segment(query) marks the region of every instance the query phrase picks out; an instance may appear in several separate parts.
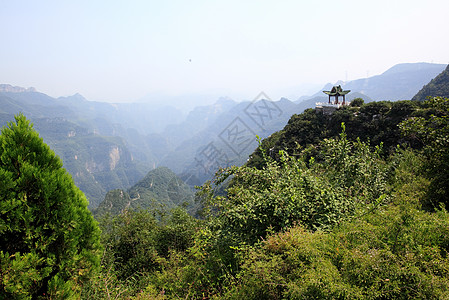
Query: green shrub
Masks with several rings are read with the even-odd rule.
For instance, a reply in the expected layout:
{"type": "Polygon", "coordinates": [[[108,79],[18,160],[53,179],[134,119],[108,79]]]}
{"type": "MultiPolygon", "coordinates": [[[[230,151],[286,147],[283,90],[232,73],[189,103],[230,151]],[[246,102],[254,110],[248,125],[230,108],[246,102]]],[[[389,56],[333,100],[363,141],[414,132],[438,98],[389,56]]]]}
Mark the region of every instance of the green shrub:
{"type": "Polygon", "coordinates": [[[241,242],[253,244],[263,238],[270,232],[278,232],[298,223],[310,230],[328,230],[345,219],[387,200],[387,184],[388,174],[387,169],[380,156],[381,146],[371,151],[368,145],[359,141],[353,142],[347,140],[343,126],[343,132],[338,139],[324,140],[316,150],[317,160],[313,157],[305,164],[305,157],[309,157],[309,148],[302,152],[298,159],[289,156],[283,151],[280,155],[280,164],[267,158],[266,167],[261,170],[246,166],[224,169],[217,179],[218,184],[233,175],[233,179],[225,197],[215,196],[212,186],[208,184],[204,185],[201,192],[205,206],[210,212],[210,225],[227,241],[235,240],[235,245],[241,242]]]}
{"type": "Polygon", "coordinates": [[[423,102],[426,108],[425,112],[421,112],[420,116],[410,118],[400,124],[400,127],[404,136],[410,137],[418,140],[425,145],[424,149],[422,153],[426,159],[424,166],[425,173],[430,182],[427,191],[427,197],[423,203],[424,207],[428,209],[438,209],[440,205],[449,206],[449,110],[449,98],[435,97],[423,102]]]}
{"type": "Polygon", "coordinates": [[[405,207],[392,206],[387,209],[382,209],[366,218],[347,223],[328,233],[308,231],[299,226],[269,237],[259,249],[255,248],[247,255],[240,272],[236,276],[237,280],[223,298],[234,299],[299,299],[443,299],[449,296],[449,215],[444,210],[436,214],[431,214],[405,207]]]}

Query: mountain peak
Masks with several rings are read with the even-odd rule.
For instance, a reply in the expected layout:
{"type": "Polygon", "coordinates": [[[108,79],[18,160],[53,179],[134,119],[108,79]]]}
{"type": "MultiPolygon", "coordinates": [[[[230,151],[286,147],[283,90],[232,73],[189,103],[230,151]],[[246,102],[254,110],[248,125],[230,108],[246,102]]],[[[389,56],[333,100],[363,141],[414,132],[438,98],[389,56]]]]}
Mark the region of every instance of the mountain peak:
{"type": "Polygon", "coordinates": [[[74,100],[75,99],[82,101],[87,101],[87,99],[79,93],[77,93],[71,96],[74,100]]]}
{"type": "Polygon", "coordinates": [[[59,97],[58,100],[70,100],[78,102],[78,101],[82,102],[83,101],[87,101],[87,99],[85,97],[78,93],[73,94],[75,95],[64,97],[59,97]]]}
{"type": "Polygon", "coordinates": [[[32,92],[37,92],[37,90],[33,87],[26,88],[17,86],[13,86],[9,84],[0,84],[0,92],[9,92],[13,93],[32,92]]]}

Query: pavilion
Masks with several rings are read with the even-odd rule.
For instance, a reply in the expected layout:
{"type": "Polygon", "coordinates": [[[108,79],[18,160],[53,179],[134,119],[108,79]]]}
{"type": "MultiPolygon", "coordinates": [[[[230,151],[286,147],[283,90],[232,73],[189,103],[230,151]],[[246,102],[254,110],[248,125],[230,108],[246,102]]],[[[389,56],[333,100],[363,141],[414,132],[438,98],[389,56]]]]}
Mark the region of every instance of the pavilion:
{"type": "Polygon", "coordinates": [[[338,105],[339,103],[338,99],[340,95],[341,96],[343,97],[342,105],[345,105],[345,95],[349,93],[351,91],[349,90],[343,90],[340,85],[336,86],[333,86],[331,90],[332,91],[324,91],[322,92],[328,95],[329,95],[329,104],[334,104],[338,105]],[[335,99],[334,103],[331,103],[331,97],[335,97],[335,99]]]}

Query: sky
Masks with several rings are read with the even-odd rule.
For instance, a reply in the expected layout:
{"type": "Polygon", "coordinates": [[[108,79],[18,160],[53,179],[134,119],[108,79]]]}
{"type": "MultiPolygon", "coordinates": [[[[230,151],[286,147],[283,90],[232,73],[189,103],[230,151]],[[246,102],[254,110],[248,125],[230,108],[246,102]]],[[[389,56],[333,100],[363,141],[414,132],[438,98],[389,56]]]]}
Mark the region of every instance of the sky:
{"type": "Polygon", "coordinates": [[[382,0],[372,1],[332,0],[223,1],[131,0],[124,1],[104,0],[0,0],[0,83],[34,88],[53,97],[67,96],[79,93],[89,100],[115,102],[130,102],[156,98],[204,95],[214,100],[223,95],[238,101],[252,99],[262,91],[274,100],[284,96],[290,99],[314,92],[328,82],[352,80],[380,74],[396,64],[418,62],[449,63],[449,0],[382,0]]]}

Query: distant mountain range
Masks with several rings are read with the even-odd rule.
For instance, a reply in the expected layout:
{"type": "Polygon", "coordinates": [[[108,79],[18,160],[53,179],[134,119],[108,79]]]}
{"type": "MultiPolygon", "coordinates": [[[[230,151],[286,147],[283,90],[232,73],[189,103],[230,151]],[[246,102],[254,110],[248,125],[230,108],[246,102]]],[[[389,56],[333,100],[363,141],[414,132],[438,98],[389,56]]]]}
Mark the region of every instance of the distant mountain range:
{"type": "Polygon", "coordinates": [[[238,103],[224,111],[212,122],[189,138],[184,140],[181,144],[163,158],[161,164],[172,169],[177,173],[191,186],[202,184],[206,180],[211,179],[218,168],[233,165],[240,165],[246,162],[249,156],[257,147],[257,136],[263,138],[280,129],[285,125],[292,114],[301,112],[302,108],[289,100],[284,98],[278,101],[270,101],[267,95],[261,94],[257,101],[238,103]]]}
{"type": "Polygon", "coordinates": [[[322,89],[312,96],[304,97],[297,101],[293,102],[285,98],[272,103],[276,106],[272,115],[267,114],[265,103],[261,96],[258,102],[244,102],[237,104],[228,111],[224,111],[215,121],[192,137],[186,140],[162,160],[162,164],[172,169],[191,185],[200,184],[211,177],[218,165],[234,164],[242,165],[257,146],[255,135],[264,138],[283,128],[293,114],[300,113],[308,108],[315,107],[315,102],[326,102],[328,98],[322,91],[331,89],[333,85],[341,84],[344,89],[350,89],[351,93],[347,95],[347,100],[351,101],[356,98],[362,98],[367,102],[383,100],[389,100],[393,101],[410,99],[418,92],[420,88],[441,72],[447,66],[442,64],[415,63],[396,65],[380,75],[375,76],[365,79],[354,80],[346,83],[340,82],[325,85],[322,89]],[[234,125],[234,130],[242,129],[247,131],[252,138],[252,142],[242,151],[233,151],[231,143],[227,143],[223,135],[234,125]],[[248,114],[248,107],[252,109],[260,107],[257,111],[258,118],[264,118],[265,123],[262,127],[257,124],[257,120],[248,114]],[[214,153],[218,158],[211,161],[207,154],[214,153]],[[232,120],[238,117],[238,123],[232,120]]]}
{"type": "Polygon", "coordinates": [[[357,97],[363,98],[366,102],[387,100],[391,101],[404,100],[410,100],[425,85],[432,79],[443,71],[447,65],[443,64],[421,63],[404,63],[396,65],[379,75],[347,82],[339,81],[334,84],[328,83],[322,89],[312,96],[304,96],[294,102],[299,104],[302,103],[309,107],[313,107],[315,102],[325,101],[328,97],[321,92],[323,90],[330,90],[335,85],[341,85],[344,90],[352,90],[347,99],[353,99],[357,97]]]}
{"type": "Polygon", "coordinates": [[[7,84],[0,84],[0,92],[11,92],[15,93],[28,92],[37,92],[37,91],[34,87],[26,88],[14,86],[7,84]]]}
{"type": "Polygon", "coordinates": [[[349,89],[353,92],[359,92],[368,96],[374,101],[378,101],[387,100],[391,101],[404,100],[409,100],[426,84],[433,78],[443,71],[446,65],[442,64],[420,63],[405,63],[403,64],[398,64],[379,75],[368,78],[351,81],[342,85],[343,89],[349,89]]]}
{"type": "MultiPolygon", "coordinates": [[[[314,107],[316,102],[328,100],[321,90],[311,96],[303,97],[294,102],[284,98],[274,101],[262,92],[253,102],[238,102],[222,97],[214,105],[198,106],[186,115],[173,107],[148,103],[121,103],[117,104],[89,101],[78,94],[68,97],[53,98],[38,92],[33,88],[24,88],[3,84],[0,87],[0,125],[5,125],[15,114],[22,112],[30,119],[45,141],[62,159],[65,167],[90,201],[90,208],[96,208],[104,199],[107,192],[116,189],[126,190],[138,182],[151,170],[159,166],[165,166],[170,168],[191,186],[198,185],[211,178],[219,166],[244,163],[257,146],[256,135],[265,138],[284,127],[292,115],[300,113],[307,108],[314,107]]],[[[446,67],[445,65],[417,63],[397,65],[378,76],[341,83],[344,89],[350,89],[347,99],[362,98],[367,102],[381,100],[391,100],[410,99],[426,84],[446,67]]],[[[333,84],[328,84],[322,89],[329,90],[333,84]]]]}

